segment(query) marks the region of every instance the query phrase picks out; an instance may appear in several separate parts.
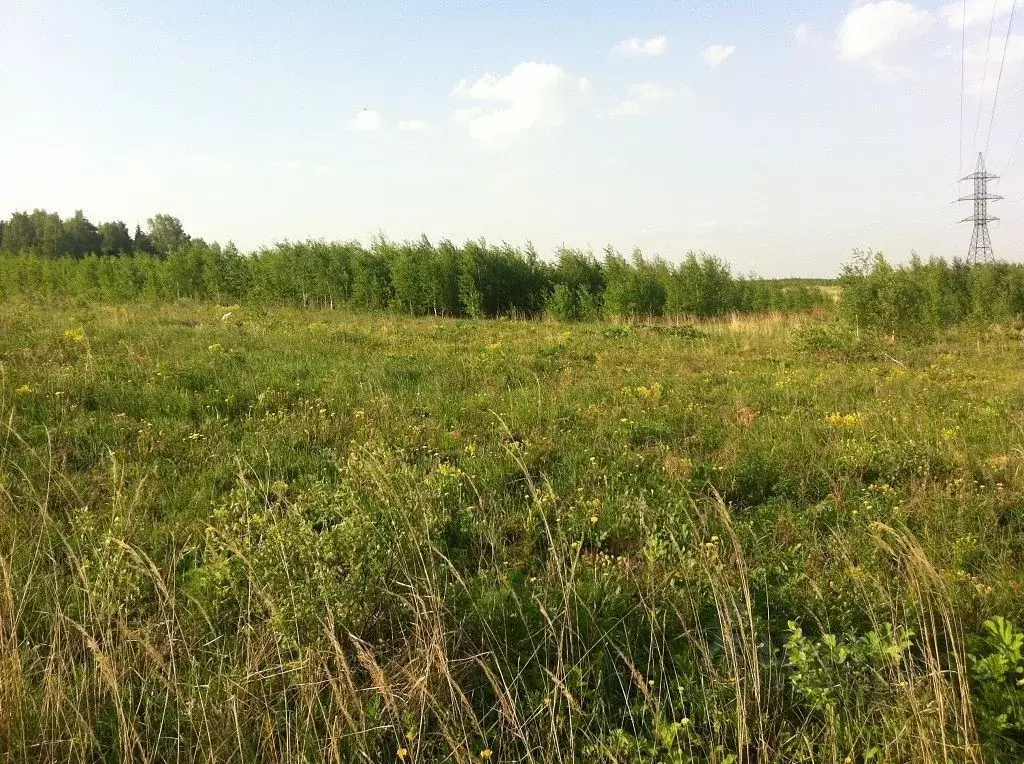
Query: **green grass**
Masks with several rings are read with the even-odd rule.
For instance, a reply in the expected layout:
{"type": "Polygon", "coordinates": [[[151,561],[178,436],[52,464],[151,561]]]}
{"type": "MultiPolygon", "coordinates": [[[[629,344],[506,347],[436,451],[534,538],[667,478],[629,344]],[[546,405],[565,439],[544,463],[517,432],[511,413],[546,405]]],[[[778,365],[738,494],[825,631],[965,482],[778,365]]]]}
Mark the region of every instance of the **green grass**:
{"type": "Polygon", "coordinates": [[[691,327],[423,319],[205,305],[40,307],[7,302],[0,311],[0,760],[21,761],[526,761],[1015,761],[1022,755],[1022,622],[1024,357],[1020,335],[996,330],[949,333],[924,347],[889,346],[767,317],[691,327]]]}

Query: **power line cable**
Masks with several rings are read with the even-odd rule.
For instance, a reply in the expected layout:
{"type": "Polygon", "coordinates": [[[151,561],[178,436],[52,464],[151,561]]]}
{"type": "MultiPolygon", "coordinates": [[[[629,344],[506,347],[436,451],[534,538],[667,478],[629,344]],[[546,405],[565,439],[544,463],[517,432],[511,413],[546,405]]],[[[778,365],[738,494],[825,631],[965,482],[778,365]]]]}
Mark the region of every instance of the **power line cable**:
{"type": "Polygon", "coordinates": [[[995,93],[986,142],[985,155],[988,156],[989,149],[998,102],[999,92],[1009,45],[1017,0],[1014,1],[1011,7],[1010,17],[1006,34],[1003,53],[995,93]]]}
{"type": "Polygon", "coordinates": [[[983,69],[982,85],[979,97],[979,103],[978,112],[972,145],[972,151],[978,147],[978,135],[984,103],[984,94],[987,81],[987,71],[991,45],[998,3],[998,0],[994,0],[991,19],[990,28],[983,69]]]}
{"type": "Polygon", "coordinates": [[[962,37],[961,60],[961,79],[960,102],[959,145],[959,153],[958,157],[959,163],[958,177],[963,175],[963,143],[964,123],[965,101],[965,62],[966,40],[966,28],[967,0],[963,0],[963,14],[962,37]]]}

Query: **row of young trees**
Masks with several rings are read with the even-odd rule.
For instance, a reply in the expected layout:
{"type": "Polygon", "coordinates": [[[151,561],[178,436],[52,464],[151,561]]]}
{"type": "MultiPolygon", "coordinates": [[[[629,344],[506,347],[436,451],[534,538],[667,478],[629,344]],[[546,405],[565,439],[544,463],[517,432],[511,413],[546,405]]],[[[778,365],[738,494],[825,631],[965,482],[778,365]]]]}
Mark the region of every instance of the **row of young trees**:
{"type": "MultiPolygon", "coordinates": [[[[600,259],[588,252],[561,248],[552,262],[540,259],[534,249],[469,241],[460,247],[446,240],[436,245],[426,240],[397,243],[380,237],[366,248],[358,243],[288,242],[244,256],[231,243],[226,248],[190,236],[176,217],[158,214],[132,234],[121,220],[93,225],[80,211],[63,221],[55,212],[18,212],[0,223],[0,295],[67,297],[117,301],[188,298],[223,301],[261,301],[306,306],[349,305],[360,309],[391,310],[409,314],[482,317],[551,314],[564,321],[673,315],[711,317],[733,312],[805,312],[832,303],[818,286],[734,277],[727,263],[703,253],[689,253],[680,264],[645,258],[637,249],[629,258],[608,247],[600,259]]],[[[1004,263],[973,265],[960,261],[912,259],[907,266],[894,267],[879,253],[857,251],[841,276],[843,314],[858,328],[917,338],[957,323],[1002,321],[1024,315],[1024,266],[1004,263]]]]}
{"type": "Polygon", "coordinates": [[[988,324],[1013,320],[1024,315],[1024,265],[999,262],[972,264],[956,259],[951,262],[934,258],[925,263],[915,255],[906,266],[892,266],[881,253],[857,251],[851,263],[846,266],[841,279],[843,312],[851,323],[866,330],[912,339],[928,337],[941,328],[963,323],[988,324]]]}
{"type": "Polygon", "coordinates": [[[560,249],[554,261],[542,260],[530,245],[525,248],[471,241],[459,246],[447,241],[434,245],[425,238],[400,244],[380,238],[366,248],[358,243],[285,243],[244,256],[233,247],[185,239],[160,256],[136,251],[133,257],[93,254],[76,257],[48,257],[32,249],[0,259],[0,295],[71,297],[119,301],[188,298],[226,302],[261,301],[306,306],[349,305],[360,309],[391,310],[413,315],[488,317],[510,315],[537,316],[547,312],[565,321],[588,320],[606,316],[627,317],[677,315],[708,317],[734,312],[777,311],[802,312],[831,302],[818,288],[732,276],[728,264],[710,255],[691,253],[679,264],[644,258],[638,250],[628,259],[609,247],[600,259],[580,250],[560,249]]]}
{"type": "Polygon", "coordinates": [[[0,220],[0,253],[11,255],[30,254],[47,258],[82,258],[88,255],[121,256],[139,253],[164,257],[188,244],[193,239],[184,231],[180,220],[170,215],[160,214],[148,219],[146,230],[137,224],[133,235],[125,223],[119,220],[94,224],[79,210],[71,218],[63,219],[56,213],[36,208],[33,212],[16,212],[8,219],[0,220]]]}

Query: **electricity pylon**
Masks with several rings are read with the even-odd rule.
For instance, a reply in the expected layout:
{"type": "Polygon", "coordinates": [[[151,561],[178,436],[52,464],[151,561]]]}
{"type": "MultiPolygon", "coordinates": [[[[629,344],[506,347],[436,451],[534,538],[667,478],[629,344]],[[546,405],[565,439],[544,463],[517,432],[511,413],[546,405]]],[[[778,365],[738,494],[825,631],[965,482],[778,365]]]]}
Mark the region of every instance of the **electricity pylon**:
{"type": "Polygon", "coordinates": [[[967,260],[972,264],[994,260],[988,224],[999,219],[988,215],[988,202],[1003,200],[1002,196],[988,193],[988,181],[998,179],[996,175],[986,172],[983,153],[979,153],[976,172],[961,179],[961,181],[973,180],[974,184],[973,194],[959,198],[957,202],[970,201],[974,203],[973,215],[959,222],[973,222],[974,226],[967,260]]]}

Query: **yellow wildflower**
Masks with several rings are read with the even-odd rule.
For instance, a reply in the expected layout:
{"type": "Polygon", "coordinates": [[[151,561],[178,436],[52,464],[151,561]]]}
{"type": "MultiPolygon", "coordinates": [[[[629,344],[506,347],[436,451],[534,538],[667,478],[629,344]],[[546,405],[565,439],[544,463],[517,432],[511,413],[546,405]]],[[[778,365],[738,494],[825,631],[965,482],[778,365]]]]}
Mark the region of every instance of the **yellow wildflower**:
{"type": "Polygon", "coordinates": [[[648,398],[659,399],[661,396],[663,388],[659,382],[655,382],[649,386],[640,386],[635,388],[636,395],[642,398],[648,398]]]}
{"type": "Polygon", "coordinates": [[[15,391],[19,394],[29,394],[33,391],[29,384],[24,384],[15,391]]]}
{"type": "Polygon", "coordinates": [[[81,343],[85,341],[86,335],[83,329],[79,327],[79,328],[68,329],[64,333],[64,337],[69,340],[76,343],[81,343]]]}
{"type": "Polygon", "coordinates": [[[857,413],[849,413],[845,414],[837,412],[832,412],[826,418],[827,423],[833,427],[854,428],[861,422],[861,416],[857,413]]]}

